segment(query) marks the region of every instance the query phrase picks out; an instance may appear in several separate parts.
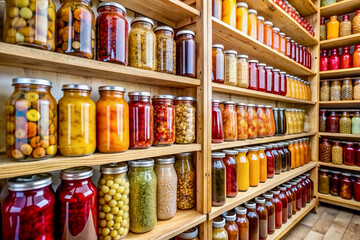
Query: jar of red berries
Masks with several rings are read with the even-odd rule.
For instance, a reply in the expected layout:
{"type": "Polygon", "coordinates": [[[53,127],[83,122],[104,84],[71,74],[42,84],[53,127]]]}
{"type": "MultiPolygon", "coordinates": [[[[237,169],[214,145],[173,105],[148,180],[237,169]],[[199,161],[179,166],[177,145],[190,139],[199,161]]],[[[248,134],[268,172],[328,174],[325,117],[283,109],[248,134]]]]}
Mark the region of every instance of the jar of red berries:
{"type": "Polygon", "coordinates": [[[171,95],[157,95],[152,97],[152,101],[154,109],[154,140],[153,144],[158,146],[163,145],[172,145],[175,141],[175,116],[174,97],[171,95]]]}

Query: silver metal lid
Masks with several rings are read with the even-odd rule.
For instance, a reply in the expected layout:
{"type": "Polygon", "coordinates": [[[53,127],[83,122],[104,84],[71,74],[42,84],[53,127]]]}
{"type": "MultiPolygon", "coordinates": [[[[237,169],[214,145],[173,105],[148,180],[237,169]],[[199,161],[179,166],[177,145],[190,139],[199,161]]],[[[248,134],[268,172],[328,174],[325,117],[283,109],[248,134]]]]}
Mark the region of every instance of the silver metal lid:
{"type": "Polygon", "coordinates": [[[80,167],[75,167],[62,170],[60,173],[60,175],[61,179],[66,180],[79,180],[89,178],[93,175],[93,168],[88,166],[78,166],[80,167]]]}
{"type": "Polygon", "coordinates": [[[293,185],[291,186],[296,186],[297,184],[297,182],[295,181],[289,181],[289,184],[293,185]]]}
{"type": "Polygon", "coordinates": [[[237,58],[244,58],[248,59],[248,56],[246,55],[240,54],[242,55],[237,55],[237,58]]]}
{"type": "Polygon", "coordinates": [[[249,147],[248,150],[251,151],[258,151],[258,147],[249,147]]]}
{"type": "Polygon", "coordinates": [[[265,145],[263,146],[267,148],[265,149],[272,149],[273,148],[271,144],[267,144],[269,145],[265,145]]]}
{"type": "Polygon", "coordinates": [[[265,66],[266,68],[266,64],[264,63],[259,63],[256,65],[261,66],[265,66]]]}
{"type": "Polygon", "coordinates": [[[159,31],[169,31],[173,33],[174,33],[174,29],[169,26],[159,26],[155,28],[154,31],[154,32],[159,31]]]}
{"type": "Polygon", "coordinates": [[[198,235],[198,229],[195,227],[192,228],[184,232],[177,236],[178,238],[185,239],[193,239],[197,237],[198,235]]]}
{"type": "Polygon", "coordinates": [[[236,214],[234,212],[231,211],[227,212],[227,213],[223,215],[226,221],[235,221],[236,219],[236,214]]]}
{"type": "Polygon", "coordinates": [[[246,104],[244,103],[236,103],[236,106],[246,106],[246,104]]]}
{"type": "Polygon", "coordinates": [[[24,191],[38,189],[45,187],[51,184],[52,182],[51,174],[49,173],[41,173],[39,174],[28,175],[11,178],[8,181],[8,189],[12,191],[24,191]]]}
{"type": "Polygon", "coordinates": [[[126,92],[126,89],[122,87],[112,86],[100,86],[98,89],[98,91],[115,91],[126,92]]]}
{"type": "Polygon", "coordinates": [[[268,25],[273,26],[273,23],[270,21],[266,21],[265,20],[264,25],[268,25]]]}
{"type": "Polygon", "coordinates": [[[233,101],[222,101],[221,103],[226,105],[230,105],[230,104],[234,105],[236,103],[233,101]]]}
{"type": "Polygon", "coordinates": [[[151,98],[153,99],[169,99],[173,100],[174,98],[174,96],[170,95],[156,95],[151,98]]]}
{"type": "Polygon", "coordinates": [[[256,107],[264,108],[264,105],[256,105],[256,107]]]}
{"type": "Polygon", "coordinates": [[[273,107],[269,105],[266,105],[263,107],[268,108],[273,108],[273,107]]]}
{"type": "Polygon", "coordinates": [[[273,69],[273,72],[280,72],[280,69],[273,69]]]}
{"type": "Polygon", "coordinates": [[[287,35],[286,34],[282,32],[280,32],[279,35],[283,37],[287,35]]]}
{"type": "Polygon", "coordinates": [[[341,174],[341,175],[346,176],[351,176],[351,173],[348,173],[344,172],[342,173],[341,174]]]}
{"type": "Polygon", "coordinates": [[[243,215],[247,213],[247,209],[245,207],[239,206],[237,207],[235,207],[235,212],[238,214],[243,214],[243,215]]]}
{"type": "Polygon", "coordinates": [[[286,186],[281,185],[279,186],[277,187],[282,191],[286,191],[286,186]]]}
{"type": "Polygon", "coordinates": [[[255,203],[251,201],[248,201],[244,203],[245,207],[248,209],[255,209],[256,208],[256,204],[255,203]]]}
{"type": "Polygon", "coordinates": [[[249,63],[258,63],[258,60],[248,60],[249,63]]]}
{"type": "Polygon", "coordinates": [[[271,69],[272,71],[273,67],[269,66],[266,66],[265,69],[271,69]]]}
{"type": "Polygon", "coordinates": [[[234,150],[229,150],[227,149],[222,151],[226,154],[234,155],[238,154],[238,151],[234,150]]]}
{"type": "Polygon", "coordinates": [[[237,7],[243,7],[247,9],[248,9],[248,5],[246,3],[242,2],[238,2],[237,5],[237,7]]]}
{"type": "Polygon", "coordinates": [[[287,188],[291,188],[291,184],[285,183],[282,185],[285,186],[287,188]]]}
{"type": "Polygon", "coordinates": [[[136,22],[143,22],[151,24],[153,27],[154,25],[153,19],[152,21],[150,18],[144,17],[138,17],[134,18],[131,22],[131,25],[136,22]]]}
{"type": "Polygon", "coordinates": [[[280,193],[280,191],[275,189],[270,191],[275,195],[279,195],[280,193]]]}
{"type": "Polygon", "coordinates": [[[278,148],[278,144],[275,143],[270,145],[274,148],[278,148]]]}
{"type": "MultiPolygon", "coordinates": [[[[334,174],[340,174],[342,172],[338,171],[333,171],[334,174]]],[[[306,174],[305,177],[307,177],[306,174]]]]}
{"type": "Polygon", "coordinates": [[[286,72],[284,71],[280,71],[280,74],[286,74],[286,72]]]}
{"type": "Polygon", "coordinates": [[[128,163],[130,167],[150,167],[154,166],[154,160],[150,158],[146,159],[145,159],[129,161],[129,163],[128,163]]]}
{"type": "Polygon", "coordinates": [[[174,156],[191,156],[194,154],[190,152],[186,152],[184,153],[179,153],[174,156]]]}
{"type": "Polygon", "coordinates": [[[239,153],[247,153],[248,151],[248,149],[246,148],[235,148],[233,149],[239,153]]]}
{"type": "Polygon", "coordinates": [[[227,50],[223,52],[226,54],[233,54],[237,55],[237,51],[233,50],[227,50]]]}
{"type": "Polygon", "coordinates": [[[255,104],[249,104],[246,106],[251,107],[255,107],[255,104]]]}
{"type": "Polygon", "coordinates": [[[258,146],[258,149],[261,150],[266,150],[266,147],[264,146],[258,146]]]}
{"type": "Polygon", "coordinates": [[[291,37],[286,37],[286,40],[291,40],[291,37]]]}
{"type": "Polygon", "coordinates": [[[161,156],[163,157],[159,157],[155,159],[156,164],[173,164],[175,161],[175,157],[173,156],[161,156]]]}
{"type": "Polygon", "coordinates": [[[92,90],[91,86],[83,84],[66,84],[62,85],[62,90],[81,90],[90,91],[92,90]]]}
{"type": "Polygon", "coordinates": [[[103,165],[100,166],[100,170],[102,174],[117,174],[126,173],[128,170],[128,165],[125,163],[113,163],[109,164],[103,165]]]}
{"type": "Polygon", "coordinates": [[[265,198],[261,197],[256,197],[255,200],[255,202],[261,204],[265,204],[265,200],[266,202],[265,198]]]}
{"type": "Polygon", "coordinates": [[[217,216],[214,220],[213,218],[212,225],[213,227],[218,228],[223,228],[225,225],[225,218],[224,218],[220,216],[218,218],[217,216]]]}
{"type": "Polygon", "coordinates": [[[263,16],[257,16],[257,20],[262,21],[264,21],[265,20],[263,16]]]}
{"type": "Polygon", "coordinates": [[[150,94],[152,93],[148,92],[134,91],[133,92],[129,92],[128,95],[129,96],[142,96],[149,97],[152,95],[150,94]]]}
{"type": "Polygon", "coordinates": [[[224,158],[225,157],[225,153],[223,152],[213,152],[212,154],[211,152],[211,157],[216,158],[224,158]]]}
{"type": "Polygon", "coordinates": [[[263,193],[263,197],[266,199],[272,199],[273,197],[273,196],[272,192],[268,191],[268,192],[263,193]]]}
{"type": "Polygon", "coordinates": [[[118,3],[114,2],[100,2],[98,5],[97,10],[98,12],[100,8],[106,6],[111,6],[121,9],[126,15],[126,10],[124,6],[118,3]]]}
{"type": "Polygon", "coordinates": [[[41,85],[48,86],[52,87],[52,82],[48,80],[43,79],[29,78],[14,78],[12,81],[12,85],[19,84],[26,84],[41,85]]]}
{"type": "Polygon", "coordinates": [[[248,11],[249,15],[250,13],[253,14],[257,14],[257,11],[254,9],[249,9],[248,11]]]}
{"type": "Polygon", "coordinates": [[[214,44],[213,43],[212,48],[219,48],[224,49],[224,45],[220,44],[214,44]]]}
{"type": "Polygon", "coordinates": [[[276,144],[280,147],[283,147],[284,145],[284,143],[278,143],[276,144]]]}
{"type": "Polygon", "coordinates": [[[177,31],[176,37],[183,34],[189,34],[195,36],[195,33],[193,31],[189,30],[183,30],[178,32],[177,31]]]}
{"type": "Polygon", "coordinates": [[[194,101],[196,100],[192,97],[180,96],[181,97],[176,97],[175,100],[183,100],[190,101],[194,101]]]}
{"type": "Polygon", "coordinates": [[[222,101],[221,100],[213,99],[212,98],[212,103],[221,103],[222,101]]]}

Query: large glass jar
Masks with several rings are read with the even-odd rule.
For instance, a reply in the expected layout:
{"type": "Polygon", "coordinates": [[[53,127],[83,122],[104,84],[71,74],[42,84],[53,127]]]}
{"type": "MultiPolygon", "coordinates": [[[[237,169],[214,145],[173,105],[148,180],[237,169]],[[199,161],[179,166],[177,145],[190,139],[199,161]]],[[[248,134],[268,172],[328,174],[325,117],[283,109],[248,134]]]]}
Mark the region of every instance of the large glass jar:
{"type": "Polygon", "coordinates": [[[355,165],[359,167],[360,167],[360,143],[358,143],[356,150],[356,158],[355,156],[356,160],[356,164],[355,165]]]}
{"type": "Polygon", "coordinates": [[[349,113],[349,112],[344,111],[342,114],[342,116],[339,121],[339,133],[351,134],[351,119],[349,113]]]}
{"type": "Polygon", "coordinates": [[[285,108],[279,108],[278,121],[279,131],[279,135],[284,135],[286,133],[287,129],[286,125],[285,112],[285,108]]]}
{"type": "MultiPolygon", "coordinates": [[[[360,67],[360,45],[358,44],[357,46],[356,44],[354,48],[355,50],[352,56],[353,56],[353,67],[360,67]]],[[[359,13],[357,17],[359,20],[360,18],[360,10],[359,13]]]]}
{"type": "Polygon", "coordinates": [[[339,131],[339,118],[336,112],[335,111],[331,111],[329,116],[327,118],[327,132],[336,133],[340,132],[339,131]]]}
{"type": "Polygon", "coordinates": [[[354,143],[352,142],[345,142],[345,145],[343,149],[344,156],[343,160],[345,165],[354,166],[355,164],[355,150],[354,143]]]}
{"type": "Polygon", "coordinates": [[[246,55],[238,55],[237,58],[237,86],[243,88],[248,88],[249,86],[249,71],[248,56],[246,55]]]}
{"type": "Polygon", "coordinates": [[[319,187],[318,191],[323,194],[329,194],[330,189],[330,185],[329,180],[328,170],[324,170],[320,169],[319,172],[319,187]]]}
{"type": "Polygon", "coordinates": [[[51,176],[48,172],[39,174],[10,178],[8,181],[8,194],[2,203],[2,224],[3,230],[2,235],[4,239],[45,239],[54,240],[54,226],[55,216],[54,218],[55,197],[51,185],[52,181],[51,176]]]}
{"type": "Polygon", "coordinates": [[[320,101],[329,101],[330,99],[330,82],[325,80],[326,81],[321,81],[320,96],[320,101]]]}
{"type": "Polygon", "coordinates": [[[225,227],[225,223],[226,223],[224,218],[220,216],[221,217],[216,217],[216,218],[212,220],[212,240],[228,240],[228,234],[224,227],[225,227]]]}
{"type": "Polygon", "coordinates": [[[155,168],[155,172],[157,180],[157,197],[156,195],[157,203],[157,218],[160,220],[164,220],[171,219],[176,214],[177,204],[177,174],[174,167],[175,158],[172,156],[166,156],[162,157],[156,158],[155,163],[156,163],[155,168]]]}
{"type": "Polygon", "coordinates": [[[266,115],[264,109],[264,105],[258,105],[256,106],[257,108],[257,137],[265,137],[266,135],[266,125],[265,127],[266,121],[266,115]]]}
{"type": "Polygon", "coordinates": [[[255,40],[257,40],[258,29],[257,16],[257,11],[253,9],[249,9],[248,12],[248,35],[255,40]]]}
{"type": "Polygon", "coordinates": [[[350,179],[351,175],[350,173],[342,173],[342,176],[340,184],[340,197],[344,198],[345,199],[352,199],[352,180],[350,179]]]}
{"type": "Polygon", "coordinates": [[[331,176],[330,179],[330,191],[329,191],[331,195],[335,196],[339,196],[340,194],[340,179],[339,174],[340,176],[340,171],[333,171],[331,176]]]}
{"type": "Polygon", "coordinates": [[[259,77],[258,90],[259,91],[265,92],[266,90],[267,81],[266,76],[267,78],[266,69],[265,71],[266,64],[264,63],[261,63],[257,64],[257,65],[259,73],[259,77]]]}
{"type": "Polygon", "coordinates": [[[221,44],[213,44],[212,47],[212,82],[223,84],[225,81],[225,61],[224,46],[221,44]]]}
{"type": "Polygon", "coordinates": [[[275,127],[275,121],[274,117],[273,108],[270,106],[265,106],[265,110],[266,120],[265,124],[266,132],[266,136],[269,137],[274,136],[276,130],[275,127]]]}
{"type": "Polygon", "coordinates": [[[246,202],[244,204],[247,210],[247,217],[249,221],[249,239],[250,239],[254,240],[259,239],[259,216],[257,213],[256,209],[256,205],[254,202],[250,201],[246,202]]]}
{"type": "Polygon", "coordinates": [[[274,88],[273,89],[273,93],[279,95],[280,93],[280,70],[278,69],[273,69],[273,80],[274,78],[273,84],[274,88]]]}
{"type": "Polygon", "coordinates": [[[358,10],[357,9],[356,14],[353,19],[352,22],[352,34],[355,34],[360,33],[360,11],[358,10]]]}
{"type": "Polygon", "coordinates": [[[322,132],[326,132],[327,130],[327,119],[326,114],[327,110],[320,110],[319,125],[319,131],[322,132]]]}
{"type": "Polygon", "coordinates": [[[358,111],[356,111],[353,116],[352,119],[352,129],[351,133],[354,134],[360,134],[360,112],[358,111]]]}
{"type": "Polygon", "coordinates": [[[274,157],[274,166],[275,174],[277,175],[281,173],[281,156],[278,151],[278,144],[271,144],[272,148],[272,153],[274,157]]]}
{"type": "Polygon", "coordinates": [[[50,81],[46,80],[27,78],[15,78],[13,81],[14,91],[11,96],[6,102],[5,108],[6,116],[6,146],[7,156],[12,159],[22,161],[46,159],[55,155],[57,151],[57,104],[50,91],[52,84],[50,81]]]}
{"type": "Polygon", "coordinates": [[[275,206],[272,200],[273,199],[273,195],[270,191],[264,193],[263,196],[265,199],[265,205],[267,209],[268,213],[268,234],[271,234],[275,232],[275,206]]]}
{"type": "Polygon", "coordinates": [[[327,26],[325,22],[325,17],[321,17],[320,26],[320,41],[326,40],[327,38],[327,26]]]}
{"type": "MultiPolygon", "coordinates": [[[[287,159],[286,167],[286,171],[290,171],[291,169],[291,153],[289,149],[289,142],[284,142],[283,145],[284,143],[284,148],[283,150],[286,155],[286,161],[287,159]]],[[[305,140],[304,142],[306,142],[305,140]]],[[[305,144],[304,146],[306,146],[305,144]]],[[[309,157],[310,159],[310,156],[309,157]]]]}
{"type": "Polygon", "coordinates": [[[237,84],[237,52],[233,50],[226,50],[225,52],[224,50],[225,56],[225,84],[227,85],[236,86],[237,84]]]}
{"type": "Polygon", "coordinates": [[[235,28],[236,26],[236,1],[234,0],[223,0],[222,3],[222,21],[226,23],[235,28]]]}
{"type": "Polygon", "coordinates": [[[289,37],[284,38],[286,39],[286,56],[290,58],[291,58],[291,53],[292,49],[291,38],[289,37]]]}
{"type": "Polygon", "coordinates": [[[95,40],[95,19],[93,11],[91,10],[92,4],[92,0],[64,0],[61,7],[58,10],[56,16],[57,27],[56,50],[58,52],[88,58],[93,58],[94,54],[95,40]]]}
{"type": "Polygon", "coordinates": [[[132,20],[131,25],[131,29],[129,33],[129,38],[128,42],[129,46],[129,66],[143,69],[152,70],[156,70],[156,37],[153,31],[154,22],[150,19],[145,17],[137,17],[132,20]]]}
{"type": "Polygon", "coordinates": [[[348,79],[344,79],[343,81],[341,95],[342,100],[352,100],[353,98],[353,88],[352,81],[349,77],[348,79]]]}
{"type": "Polygon", "coordinates": [[[287,87],[286,72],[280,71],[280,95],[285,96],[286,96],[287,92],[287,87]]]}
{"type": "Polygon", "coordinates": [[[247,157],[248,148],[235,148],[234,151],[235,149],[238,153],[236,157],[237,164],[238,168],[238,190],[241,191],[247,191],[249,187],[249,177],[250,179],[249,173],[250,175],[249,166],[249,160],[247,157]]]}
{"type": "Polygon", "coordinates": [[[258,28],[257,40],[263,44],[265,43],[265,23],[264,25],[265,18],[261,16],[257,16],[258,28]]]}
{"type": "Polygon", "coordinates": [[[196,127],[195,123],[196,115],[196,110],[194,106],[194,98],[190,97],[177,97],[175,100],[175,142],[179,144],[192,144],[195,140],[196,127]]]}
{"type": "Polygon", "coordinates": [[[177,236],[176,236],[175,240],[199,240],[198,235],[198,228],[194,227],[184,232],[177,236]]]}
{"type": "Polygon", "coordinates": [[[301,206],[299,207],[303,207],[302,208],[306,206],[307,193],[306,186],[305,188],[303,184],[302,185],[302,180],[299,176],[299,178],[296,178],[293,180],[297,182],[297,187],[301,193],[301,206]]]}
{"type": "Polygon", "coordinates": [[[278,52],[280,52],[280,39],[279,32],[280,34],[280,29],[276,27],[273,27],[273,42],[272,49],[273,49],[278,52]]]}
{"type": "Polygon", "coordinates": [[[248,88],[252,90],[258,90],[259,79],[259,73],[257,65],[258,64],[258,60],[248,60],[249,68],[249,86],[248,88]]]}
{"type": "Polygon", "coordinates": [[[108,62],[118,63],[123,65],[127,65],[128,61],[128,48],[127,44],[128,38],[128,23],[125,17],[126,15],[126,10],[121,4],[113,2],[102,2],[98,4],[97,10],[99,15],[96,20],[97,32],[97,59],[101,61],[108,62]]]}
{"type": "Polygon", "coordinates": [[[220,100],[212,100],[212,143],[221,143],[224,141],[224,137],[223,122],[222,113],[220,109],[220,100]]]}
{"type": "Polygon", "coordinates": [[[354,97],[353,95],[354,100],[360,100],[360,79],[356,79],[355,81],[354,79],[354,97]]]}
{"type": "Polygon", "coordinates": [[[212,206],[221,206],[225,204],[226,198],[226,168],[223,159],[225,157],[225,153],[219,152],[214,152],[211,154],[212,160],[212,175],[211,173],[212,179],[212,206]]]}
{"type": "Polygon", "coordinates": [[[174,156],[176,161],[174,165],[177,176],[178,183],[177,184],[177,205],[178,209],[184,210],[193,208],[195,204],[196,179],[196,170],[193,161],[193,153],[180,153],[174,156]]]}
{"type": "Polygon", "coordinates": [[[233,141],[237,140],[237,114],[235,110],[235,103],[232,101],[225,101],[221,103],[225,106],[222,112],[223,125],[224,139],[226,141],[233,141]]]}
{"type": "Polygon", "coordinates": [[[151,94],[148,92],[128,92],[129,99],[130,125],[130,148],[136,149],[149,148],[152,144],[154,140],[154,133],[153,107],[150,102],[150,98],[151,94]]]}
{"type": "Polygon", "coordinates": [[[129,147],[129,107],[127,103],[124,98],[125,88],[120,87],[108,86],[100,86],[99,89],[100,98],[96,104],[96,126],[97,148],[100,152],[107,153],[119,152],[127,150],[129,147]]]}
{"type": "Polygon", "coordinates": [[[257,138],[257,127],[258,123],[256,110],[255,109],[255,105],[253,104],[248,104],[248,109],[247,113],[248,117],[248,138],[251,139],[257,138]]]}
{"type": "Polygon", "coordinates": [[[355,175],[355,180],[353,184],[353,197],[355,201],[360,202],[360,175],[355,175]]]}
{"type": "Polygon", "coordinates": [[[248,31],[248,6],[246,3],[242,2],[238,2],[237,4],[236,17],[236,28],[244,34],[246,35],[248,31]]]}
{"type": "Polygon", "coordinates": [[[47,50],[54,51],[55,49],[55,6],[51,0],[20,1],[16,1],[6,0],[4,23],[4,42],[9,43],[40,48],[47,50]]]}
{"type": "Polygon", "coordinates": [[[328,139],[322,139],[322,142],[319,147],[319,152],[320,156],[319,160],[322,162],[330,162],[331,160],[331,156],[332,146],[329,141],[328,139]]]}
{"type": "Polygon", "coordinates": [[[137,160],[129,162],[130,169],[128,175],[129,180],[130,184],[130,196],[129,194],[130,212],[129,216],[130,218],[130,230],[135,233],[142,233],[150,231],[155,225],[157,221],[157,212],[156,208],[157,204],[157,178],[154,171],[154,160],[150,159],[144,159],[142,160],[137,160]]]}
{"type": "MultiPolygon", "coordinates": [[[[91,240],[97,240],[97,188],[91,181],[91,177],[93,174],[93,169],[90,167],[76,167],[60,171],[60,176],[62,180],[60,186],[57,188],[56,193],[57,208],[56,209],[59,220],[59,236],[62,239],[83,238],[91,240]]],[[[105,211],[107,209],[100,209],[105,211]]]]}
{"type": "Polygon", "coordinates": [[[156,71],[172,74],[176,74],[176,44],[174,38],[174,31],[171,27],[167,26],[159,26],[154,29],[154,30],[156,37],[156,71]]]}
{"type": "Polygon", "coordinates": [[[176,33],[176,74],[182,76],[190,77],[195,78],[196,76],[196,49],[195,34],[193,31],[187,30],[183,30],[176,33]]]}
{"type": "Polygon", "coordinates": [[[257,187],[260,181],[260,159],[258,153],[258,147],[251,147],[249,148],[248,149],[249,153],[248,151],[247,157],[249,161],[249,174],[250,172],[249,179],[249,185],[252,187],[257,187]]]}
{"type": "Polygon", "coordinates": [[[98,205],[99,209],[98,214],[98,232],[102,234],[104,238],[108,236],[113,237],[110,239],[123,238],[128,234],[130,225],[129,212],[129,201],[130,185],[127,176],[128,167],[126,163],[113,163],[111,164],[101,165],[100,169],[101,173],[101,176],[98,183],[98,205]]]}
{"type": "Polygon", "coordinates": [[[267,158],[265,153],[266,147],[262,146],[259,146],[258,149],[258,154],[260,161],[260,182],[265,182],[267,178],[267,158]]]}
{"type": "Polygon", "coordinates": [[[247,212],[247,210],[245,207],[237,206],[239,207],[235,207],[235,212],[237,215],[236,222],[238,226],[239,232],[239,240],[244,240],[249,239],[249,221],[246,216],[247,212]]]}
{"type": "Polygon", "coordinates": [[[340,101],[341,99],[341,82],[339,80],[336,80],[332,81],[331,85],[331,89],[330,100],[333,101],[340,101]]]}
{"type": "MultiPolygon", "coordinates": [[[[285,224],[287,222],[288,218],[288,197],[286,196],[286,192],[287,188],[284,186],[278,186],[279,191],[280,189],[279,199],[281,200],[282,204],[282,223],[285,224]]],[[[306,204],[306,199],[305,202],[306,204]]]]}
{"type": "Polygon", "coordinates": [[[285,192],[287,199],[287,218],[290,219],[291,219],[293,210],[293,202],[296,201],[296,198],[291,190],[291,185],[287,183],[284,183],[282,186],[286,188],[286,192],[285,192]]]}
{"type": "Polygon", "coordinates": [[[233,212],[227,212],[223,214],[223,215],[226,221],[225,228],[228,234],[228,240],[238,240],[239,238],[239,230],[238,226],[235,221],[236,221],[237,215],[233,212]]]}
{"type": "Polygon", "coordinates": [[[343,164],[343,148],[340,141],[333,141],[332,152],[331,154],[332,158],[332,162],[333,164],[337,164],[339,165],[343,164]]]}
{"type": "Polygon", "coordinates": [[[212,3],[212,16],[220,20],[222,19],[222,0],[213,0],[212,3]]]}
{"type": "Polygon", "coordinates": [[[327,24],[327,39],[339,38],[339,21],[337,20],[337,16],[332,16],[331,15],[330,20],[327,24]]]}
{"type": "Polygon", "coordinates": [[[226,197],[234,197],[237,195],[238,189],[238,166],[237,162],[235,158],[238,153],[237,151],[233,150],[222,150],[225,154],[225,158],[223,160],[226,170],[226,197]]]}
{"type": "Polygon", "coordinates": [[[294,124],[292,116],[292,109],[286,109],[285,113],[286,117],[287,133],[288,134],[293,134],[295,133],[294,128],[294,124]]]}
{"type": "Polygon", "coordinates": [[[296,198],[295,204],[293,205],[293,209],[295,209],[295,211],[300,211],[302,207],[302,193],[299,188],[298,190],[297,183],[297,181],[294,180],[289,182],[292,186],[292,192],[295,194],[296,198]]]}
{"type": "Polygon", "coordinates": [[[266,45],[271,48],[272,48],[273,44],[273,23],[269,21],[265,21],[264,23],[265,27],[264,31],[265,45],[266,45]]]}
{"type": "Polygon", "coordinates": [[[62,86],[62,88],[64,95],[59,101],[59,149],[61,154],[65,156],[78,156],[92,154],[96,148],[96,108],[95,104],[90,97],[91,87],[87,85],[67,84],[62,86]]]}
{"type": "Polygon", "coordinates": [[[270,143],[269,145],[265,145],[266,148],[265,153],[267,160],[267,178],[273,178],[275,174],[275,157],[273,153],[272,152],[272,146],[270,143]]]}
{"type": "Polygon", "coordinates": [[[329,70],[335,70],[340,69],[340,62],[341,60],[338,53],[338,49],[336,48],[332,49],[331,50],[331,55],[329,61],[329,70]]]}
{"type": "Polygon", "coordinates": [[[279,33],[280,39],[280,53],[284,55],[286,55],[286,34],[282,32],[279,33]]]}
{"type": "Polygon", "coordinates": [[[325,49],[321,51],[320,60],[320,71],[328,71],[329,69],[329,62],[328,51],[325,49]]]}
{"type": "Polygon", "coordinates": [[[172,145],[175,141],[175,109],[173,101],[174,97],[171,95],[157,95],[152,97],[152,101],[154,114],[153,118],[154,124],[154,140],[153,145],[160,146],[168,145],[172,145]]]}
{"type": "Polygon", "coordinates": [[[264,90],[268,93],[273,93],[274,88],[273,83],[274,85],[274,78],[272,70],[273,70],[273,67],[269,66],[267,66],[266,68],[265,66],[266,74],[266,90],[264,90]]]}
{"type": "Polygon", "coordinates": [[[287,164],[288,160],[287,159],[287,155],[284,150],[284,143],[280,142],[279,144],[278,142],[278,146],[277,150],[279,154],[281,157],[281,172],[285,172],[287,168],[287,164]]]}
{"type": "Polygon", "coordinates": [[[281,228],[282,224],[282,202],[279,197],[280,191],[276,189],[271,191],[273,195],[273,199],[272,200],[275,206],[275,228],[277,229],[281,228]]]}
{"type": "Polygon", "coordinates": [[[238,103],[236,104],[237,122],[237,140],[244,140],[248,138],[248,124],[247,117],[248,119],[246,108],[246,104],[244,103],[238,103]]]}
{"type": "Polygon", "coordinates": [[[351,64],[352,58],[352,57],[350,53],[350,46],[346,46],[342,48],[342,53],[340,57],[340,68],[342,69],[351,68],[352,66],[352,62],[351,64]]]}
{"type": "Polygon", "coordinates": [[[255,198],[256,206],[256,210],[259,217],[259,240],[266,240],[268,235],[268,213],[267,209],[265,205],[265,198],[261,197],[257,197],[255,198]]]}

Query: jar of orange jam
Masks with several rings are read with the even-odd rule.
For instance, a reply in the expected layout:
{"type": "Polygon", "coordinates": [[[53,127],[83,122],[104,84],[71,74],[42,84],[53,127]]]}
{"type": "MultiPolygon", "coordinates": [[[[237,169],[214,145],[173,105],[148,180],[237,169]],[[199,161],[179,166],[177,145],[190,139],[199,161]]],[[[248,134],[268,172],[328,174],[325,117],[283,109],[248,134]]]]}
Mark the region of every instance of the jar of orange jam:
{"type": "Polygon", "coordinates": [[[265,40],[265,34],[264,30],[265,28],[264,21],[264,17],[261,16],[257,16],[258,28],[258,33],[257,40],[262,43],[264,44],[265,40]]]}
{"type": "Polygon", "coordinates": [[[286,48],[287,44],[286,39],[286,34],[282,32],[279,33],[280,39],[280,53],[284,55],[286,55],[286,48]]]}
{"type": "Polygon", "coordinates": [[[248,6],[247,4],[243,2],[239,2],[238,4],[237,2],[236,19],[236,28],[243,33],[246,34],[248,33],[248,12],[248,6]]]}
{"type": "Polygon", "coordinates": [[[236,0],[223,0],[222,7],[222,21],[232,26],[232,27],[236,27],[236,0]]]}
{"type": "Polygon", "coordinates": [[[300,166],[300,151],[299,142],[298,140],[294,140],[295,157],[295,166],[296,168],[300,166]]]}
{"type": "Polygon", "coordinates": [[[301,139],[297,141],[299,141],[300,159],[300,166],[303,166],[305,163],[305,149],[304,147],[303,140],[301,139]]]}
{"type": "Polygon", "coordinates": [[[264,32],[264,44],[272,48],[273,44],[273,23],[269,21],[265,21],[264,24],[265,25],[264,32]]]}
{"type": "Polygon", "coordinates": [[[257,187],[260,181],[260,159],[258,153],[258,148],[256,147],[249,147],[248,149],[249,151],[247,155],[247,157],[249,161],[249,174],[250,172],[249,179],[249,185],[252,187],[257,187]]]}
{"type": "Polygon", "coordinates": [[[248,20],[248,35],[254,39],[257,40],[258,29],[257,16],[257,11],[253,9],[249,9],[248,12],[249,13],[248,20]]]}
{"type": "Polygon", "coordinates": [[[276,27],[274,27],[273,30],[273,43],[272,47],[275,51],[280,52],[280,37],[279,32],[280,34],[280,29],[276,27]]]}
{"type": "Polygon", "coordinates": [[[238,169],[238,190],[241,191],[247,191],[249,187],[249,173],[250,175],[249,168],[249,160],[247,156],[248,150],[247,148],[235,148],[234,150],[238,151],[236,158],[238,169]]]}
{"type": "Polygon", "coordinates": [[[294,169],[296,166],[296,154],[294,144],[296,143],[293,141],[289,141],[289,146],[288,148],[291,154],[291,169],[294,169]]]}
{"type": "Polygon", "coordinates": [[[291,86],[291,96],[292,98],[296,98],[296,88],[295,77],[293,76],[292,75],[290,80],[291,86]]]}

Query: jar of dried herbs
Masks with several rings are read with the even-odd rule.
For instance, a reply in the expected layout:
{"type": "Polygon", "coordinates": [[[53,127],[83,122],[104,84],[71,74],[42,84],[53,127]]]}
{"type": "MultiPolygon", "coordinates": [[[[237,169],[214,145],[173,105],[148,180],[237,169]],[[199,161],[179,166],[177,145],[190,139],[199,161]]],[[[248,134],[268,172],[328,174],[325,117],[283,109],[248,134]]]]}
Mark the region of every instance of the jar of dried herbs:
{"type": "Polygon", "coordinates": [[[320,95],[320,101],[329,101],[330,99],[330,82],[328,81],[323,81],[321,82],[320,95]]]}
{"type": "Polygon", "coordinates": [[[345,112],[342,113],[342,117],[340,118],[339,125],[339,132],[342,133],[351,134],[351,119],[349,114],[350,113],[345,111],[345,112]]]}
{"type": "Polygon", "coordinates": [[[335,141],[333,142],[332,151],[332,162],[333,164],[337,164],[339,165],[343,164],[343,148],[340,141],[335,141]]]}
{"type": "Polygon", "coordinates": [[[130,230],[135,233],[142,233],[150,231],[155,225],[157,221],[157,204],[156,200],[157,188],[157,179],[154,170],[154,160],[150,159],[144,159],[142,160],[129,161],[129,165],[130,167],[128,176],[130,184],[130,230]]]}
{"type": "Polygon", "coordinates": [[[155,53],[156,45],[156,37],[153,31],[154,24],[152,20],[148,18],[144,17],[137,17],[132,20],[131,25],[131,30],[129,34],[129,66],[138,68],[151,70],[155,70],[156,66],[156,57],[155,53]]]}
{"type": "Polygon", "coordinates": [[[156,71],[172,74],[176,74],[176,44],[174,38],[174,31],[171,27],[167,26],[160,26],[156,28],[155,27],[154,31],[156,35],[156,71]]]}
{"type": "Polygon", "coordinates": [[[353,91],[352,80],[349,78],[345,79],[344,78],[342,86],[341,95],[342,100],[352,100],[353,98],[353,91]]]}
{"type": "Polygon", "coordinates": [[[233,50],[226,50],[228,51],[224,51],[225,55],[225,84],[227,85],[236,86],[237,84],[237,52],[233,50]]]}
{"type": "Polygon", "coordinates": [[[334,80],[331,84],[331,90],[330,97],[331,101],[340,101],[341,99],[341,82],[338,80],[334,80]]]}
{"type": "Polygon", "coordinates": [[[352,34],[352,24],[350,20],[349,19],[350,16],[348,14],[343,16],[343,20],[344,21],[340,22],[340,27],[339,34],[340,32],[340,37],[347,36],[352,34]]]}

